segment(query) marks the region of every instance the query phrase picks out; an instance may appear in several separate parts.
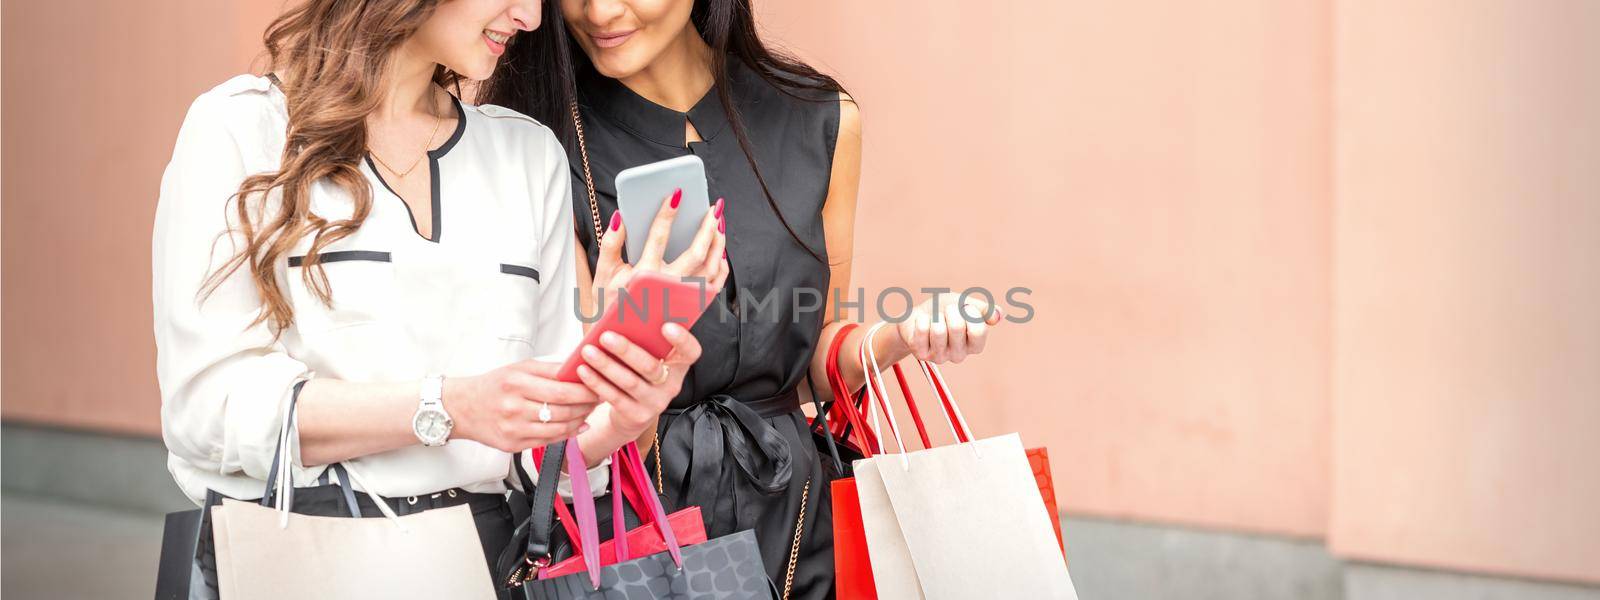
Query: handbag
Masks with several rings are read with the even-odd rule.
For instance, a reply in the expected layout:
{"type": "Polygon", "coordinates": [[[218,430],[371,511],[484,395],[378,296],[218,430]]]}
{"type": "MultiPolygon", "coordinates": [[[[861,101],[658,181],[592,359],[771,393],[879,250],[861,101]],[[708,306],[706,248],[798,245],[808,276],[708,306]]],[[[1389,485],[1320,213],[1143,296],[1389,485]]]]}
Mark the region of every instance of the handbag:
{"type": "Polygon", "coordinates": [[[870,343],[881,323],[870,329],[858,357],[866,374],[869,412],[874,404],[887,421],[899,452],[889,455],[884,436],[878,436],[878,454],[855,463],[855,484],[876,593],[879,598],[969,598],[986,596],[1076,599],[1076,594],[1051,523],[1056,517],[1048,512],[1018,434],[975,440],[936,366],[919,360],[921,371],[935,389],[940,391],[945,415],[959,442],[908,453],[893,411],[889,410],[879,368],[870,343]]]}
{"type": "MultiPolygon", "coordinates": [[[[594,513],[594,499],[589,487],[586,465],[574,437],[565,444],[564,452],[573,492],[573,518],[577,523],[577,557],[583,564],[582,572],[526,580],[520,587],[528,600],[555,600],[614,597],[720,599],[775,598],[778,590],[766,575],[752,529],[691,545],[682,545],[676,537],[658,497],[653,494],[641,494],[651,526],[657,530],[666,550],[609,565],[602,565],[598,528],[594,513]]],[[[541,498],[552,498],[562,470],[550,460],[559,453],[547,450],[533,495],[536,503],[541,498]]],[[[629,443],[619,457],[633,481],[649,481],[635,444],[629,443]]],[[[548,548],[551,523],[530,523],[529,548],[548,548]]],[[[531,518],[548,518],[552,510],[536,504],[531,518]]],[[[612,546],[613,552],[624,551],[620,544],[612,546]]]]}
{"type": "Polygon", "coordinates": [[[353,490],[355,484],[363,488],[384,515],[383,519],[310,516],[291,513],[294,491],[290,466],[283,464],[291,441],[295,404],[293,396],[287,406],[273,465],[260,503],[225,499],[211,510],[219,597],[229,600],[261,600],[310,597],[467,598],[494,600],[495,596],[470,507],[459,505],[400,517],[346,465],[336,463],[330,467],[338,476],[351,517],[361,516],[353,490]]]}

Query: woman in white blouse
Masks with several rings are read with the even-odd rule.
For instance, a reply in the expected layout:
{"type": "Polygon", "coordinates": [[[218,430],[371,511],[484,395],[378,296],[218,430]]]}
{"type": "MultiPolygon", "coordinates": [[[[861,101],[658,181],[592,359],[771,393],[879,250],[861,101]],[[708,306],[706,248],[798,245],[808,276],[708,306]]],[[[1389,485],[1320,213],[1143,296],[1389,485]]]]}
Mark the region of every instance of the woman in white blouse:
{"type": "MultiPolygon", "coordinates": [[[[599,402],[595,388],[552,379],[559,362],[579,343],[582,331],[575,308],[575,261],[568,167],[564,152],[546,127],[504,107],[465,105],[445,90],[461,78],[484,79],[493,72],[510,36],[539,26],[539,2],[531,0],[307,0],[272,23],[265,38],[274,76],[238,76],[201,95],[190,108],[162,183],[153,241],[155,330],[169,468],[187,496],[203,503],[210,492],[236,498],[261,497],[288,404],[297,410],[286,463],[298,485],[295,512],[343,516],[342,493],[326,466],[340,462],[400,513],[471,503],[488,560],[500,551],[512,528],[504,496],[512,454],[575,435],[599,402]]],[[[632,370],[603,385],[608,404],[584,438],[635,439],[676,392],[701,347],[683,328],[669,323],[664,332],[676,348],[664,363],[625,342],[611,349],[632,370]]],[[[717,265],[709,261],[688,275],[714,275],[717,265]]]]}

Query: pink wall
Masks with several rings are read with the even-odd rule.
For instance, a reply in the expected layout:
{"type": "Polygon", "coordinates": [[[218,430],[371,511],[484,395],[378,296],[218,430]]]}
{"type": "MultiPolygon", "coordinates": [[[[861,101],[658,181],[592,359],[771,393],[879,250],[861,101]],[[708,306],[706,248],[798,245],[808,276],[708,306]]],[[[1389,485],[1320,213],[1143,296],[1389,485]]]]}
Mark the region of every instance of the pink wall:
{"type": "Polygon", "coordinates": [[[276,10],[276,2],[254,6],[210,0],[170,0],[161,2],[6,2],[3,27],[4,129],[3,316],[5,418],[150,434],[159,432],[150,300],[150,234],[159,179],[186,108],[197,94],[245,69],[259,49],[260,32],[276,10]]]}
{"type": "MultiPolygon", "coordinates": [[[[1600,364],[1595,263],[1571,258],[1596,255],[1597,63],[1595,6],[1579,0],[1526,5],[1335,0],[924,2],[758,1],[768,33],[839,76],[863,104],[867,136],[855,285],[1031,287],[1036,320],[997,331],[989,354],[947,371],[981,434],[1020,430],[1030,444],[1051,447],[1062,508],[1072,512],[1314,537],[1350,556],[1596,581],[1600,474],[1593,467],[1600,381],[1588,365],[1600,364]]],[[[161,2],[7,3],[4,24],[3,417],[150,435],[158,430],[150,326],[148,238],[158,179],[184,111],[194,95],[248,66],[277,1],[166,0],[161,2]]]]}
{"type": "Polygon", "coordinates": [[[1412,0],[1400,11],[1392,1],[1339,0],[1337,26],[1335,336],[1333,392],[1334,438],[1330,546],[1352,557],[1600,582],[1600,343],[1600,57],[1600,3],[1578,0],[1531,3],[1448,0],[1412,0]]]}
{"type": "Polygon", "coordinates": [[[1329,256],[1328,14],[1323,2],[999,2],[982,12],[972,3],[933,2],[928,10],[906,10],[906,3],[830,0],[765,3],[765,27],[772,36],[838,74],[863,107],[866,148],[857,241],[859,285],[1031,287],[1038,314],[1035,322],[996,331],[989,354],[947,371],[982,433],[1021,430],[1027,443],[1050,446],[1065,511],[1313,536],[1326,524],[1329,256]]]}

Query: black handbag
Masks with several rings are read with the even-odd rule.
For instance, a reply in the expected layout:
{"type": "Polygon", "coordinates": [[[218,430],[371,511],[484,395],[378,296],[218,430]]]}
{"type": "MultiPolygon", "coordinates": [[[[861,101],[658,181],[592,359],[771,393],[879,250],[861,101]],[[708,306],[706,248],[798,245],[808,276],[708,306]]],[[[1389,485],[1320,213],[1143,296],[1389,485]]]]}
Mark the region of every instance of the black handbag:
{"type": "MultiPolygon", "coordinates": [[[[537,570],[549,564],[553,530],[553,506],[563,453],[573,482],[574,504],[587,565],[598,564],[599,530],[592,517],[594,498],[588,491],[586,464],[576,449],[576,441],[569,441],[566,449],[553,445],[547,450],[532,494],[528,520],[518,525],[512,545],[500,559],[502,582],[519,587],[527,600],[607,599],[612,598],[675,598],[717,600],[771,599],[779,596],[776,586],[767,577],[753,530],[742,531],[681,548],[671,534],[658,497],[645,494],[655,524],[662,527],[669,550],[633,560],[600,567],[589,566],[586,571],[549,579],[537,579],[537,570]]],[[[621,468],[632,469],[640,481],[648,479],[637,451],[625,454],[634,458],[621,468]]]]}

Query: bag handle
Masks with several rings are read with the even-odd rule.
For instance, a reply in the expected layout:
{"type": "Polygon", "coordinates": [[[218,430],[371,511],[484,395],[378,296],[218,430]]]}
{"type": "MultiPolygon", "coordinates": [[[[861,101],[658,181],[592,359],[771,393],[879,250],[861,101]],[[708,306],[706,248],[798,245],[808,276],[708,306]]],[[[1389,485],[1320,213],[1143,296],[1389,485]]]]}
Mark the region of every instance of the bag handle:
{"type": "MultiPolygon", "coordinates": [[[[855,399],[838,367],[838,358],[845,338],[859,325],[847,322],[833,339],[828,350],[826,372],[834,398],[833,403],[837,408],[845,424],[845,435],[854,435],[857,445],[864,457],[870,457],[873,453],[872,449],[877,443],[875,432],[867,427],[865,421],[860,413],[855,399]]],[[[830,440],[833,434],[830,430],[829,434],[830,440]]]]}
{"type": "MultiPolygon", "coordinates": [[[[837,364],[838,350],[846,337],[858,326],[854,323],[844,322],[836,333],[830,344],[826,357],[825,372],[833,398],[827,407],[822,403],[816,389],[815,382],[808,376],[807,381],[815,409],[817,422],[820,426],[831,459],[837,472],[844,473],[844,467],[835,442],[834,433],[827,417],[833,402],[841,402],[841,405],[850,403],[852,399],[841,391],[840,386],[835,383],[840,377],[837,364]]],[[[845,435],[849,435],[851,428],[847,418],[845,435]]]]}
{"type": "MultiPolygon", "coordinates": [[[[616,562],[623,562],[629,554],[626,537],[627,531],[622,509],[624,498],[632,506],[642,525],[650,525],[656,522],[639,489],[648,486],[648,481],[640,482],[631,470],[622,468],[626,459],[621,448],[612,455],[610,469],[612,485],[613,546],[616,562]]],[[[556,515],[573,546],[575,553],[581,553],[582,548],[579,530],[571,510],[558,498],[553,501],[556,515]]]]}
{"type": "MultiPolygon", "coordinates": [[[[568,470],[573,492],[573,510],[578,528],[578,536],[573,539],[588,573],[593,589],[598,589],[600,580],[598,525],[595,515],[594,499],[589,483],[585,462],[578,447],[576,438],[570,438],[567,443],[568,470]]],[[[683,567],[681,548],[671,528],[659,498],[652,494],[643,495],[649,517],[659,530],[669,553],[678,569],[683,567]]],[[[636,442],[628,442],[613,455],[614,464],[620,462],[620,467],[629,473],[628,477],[635,482],[649,482],[636,442]]],[[[541,474],[541,485],[545,482],[541,474]]],[[[564,506],[556,510],[564,510],[564,506]]],[[[548,543],[548,533],[545,538],[548,543]]]]}
{"type": "MultiPolygon", "coordinates": [[[[294,384],[284,410],[282,423],[260,503],[263,507],[271,505],[280,513],[279,528],[287,528],[293,500],[294,490],[292,473],[293,467],[284,463],[291,451],[298,398],[307,380],[300,380],[294,384]]],[[[359,485],[373,500],[383,515],[403,531],[408,530],[387,503],[364,482],[353,467],[340,463],[334,463],[330,466],[340,478],[348,510],[353,517],[360,517],[361,513],[353,492],[354,485],[359,485]]]]}
{"type": "MultiPolygon", "coordinates": [[[[874,431],[880,431],[877,414],[872,411],[874,403],[889,423],[890,431],[895,438],[903,466],[909,470],[909,461],[905,456],[906,452],[903,436],[899,429],[893,412],[886,404],[887,393],[882,384],[882,372],[878,366],[873,345],[873,340],[878,331],[888,324],[880,322],[870,327],[858,350],[858,357],[867,381],[868,411],[872,416],[874,431]]],[[[878,435],[879,454],[887,454],[888,450],[884,444],[882,435],[878,435]]]]}
{"type": "Polygon", "coordinates": [[[949,391],[949,387],[937,365],[919,359],[918,364],[926,379],[941,401],[941,406],[956,438],[959,443],[971,442],[974,436],[953,396],[949,391]]]}
{"type": "MultiPolygon", "coordinates": [[[[530,493],[529,532],[524,555],[525,569],[542,570],[550,562],[550,543],[552,531],[552,505],[558,488],[562,464],[567,446],[563,443],[532,450],[532,457],[539,465],[539,480],[530,493]]],[[[521,467],[519,457],[517,468],[527,487],[527,472],[521,467]]]]}
{"type": "Polygon", "coordinates": [[[284,409],[282,424],[276,440],[274,455],[266,479],[264,491],[259,502],[263,506],[278,507],[282,505],[281,497],[274,505],[274,492],[284,490],[282,494],[292,496],[292,477],[287,477],[290,481],[285,485],[284,480],[290,469],[283,467],[282,462],[289,445],[289,432],[293,430],[293,421],[296,413],[295,409],[299,395],[306,381],[302,380],[294,384],[287,404],[284,409]]]}
{"type": "MultiPolygon", "coordinates": [[[[871,340],[886,323],[878,323],[870,329],[862,346],[859,358],[867,376],[869,396],[875,397],[879,408],[886,416],[900,449],[902,466],[909,470],[909,461],[905,456],[904,443],[892,412],[886,404],[887,393],[882,385],[882,375],[871,340]]],[[[971,432],[958,406],[952,398],[937,366],[926,361],[918,360],[919,365],[940,398],[946,416],[960,443],[970,442],[971,432]]],[[[908,401],[914,406],[914,402],[902,375],[900,383],[908,401]]],[[[981,459],[983,452],[975,445],[969,444],[976,456],[981,459]]],[[[884,452],[883,446],[880,441],[880,452],[884,452]]],[[[919,431],[925,438],[925,431],[919,431]]]]}
{"type": "MultiPolygon", "coordinates": [[[[940,407],[957,443],[969,443],[975,438],[937,365],[927,361],[917,360],[917,365],[940,401],[940,407]]],[[[897,363],[891,367],[925,449],[933,447],[901,365],[897,363]]],[[[870,338],[862,343],[867,354],[872,354],[870,369],[866,358],[863,358],[863,370],[877,375],[880,381],[882,377],[881,369],[877,364],[875,354],[870,346],[870,338]]],[[[880,400],[887,399],[887,395],[881,386],[877,390],[880,400]]],[[[877,325],[871,333],[876,334],[877,325]]]]}
{"type": "Polygon", "coordinates": [[[900,364],[896,362],[891,368],[896,377],[899,386],[908,408],[909,413],[913,420],[916,429],[924,448],[931,448],[932,446],[926,427],[922,419],[913,395],[910,390],[900,364]]]}

